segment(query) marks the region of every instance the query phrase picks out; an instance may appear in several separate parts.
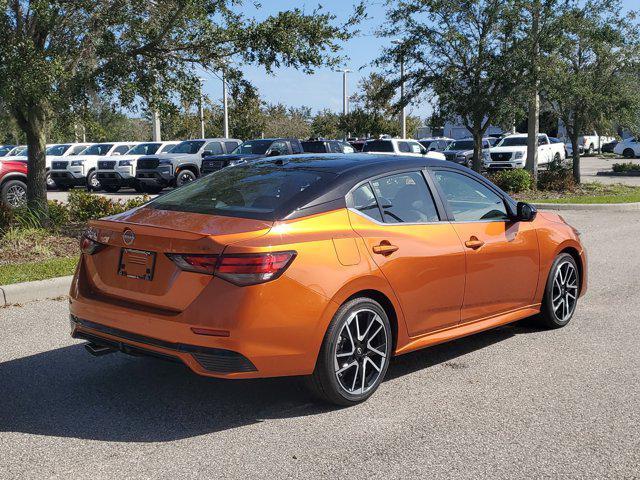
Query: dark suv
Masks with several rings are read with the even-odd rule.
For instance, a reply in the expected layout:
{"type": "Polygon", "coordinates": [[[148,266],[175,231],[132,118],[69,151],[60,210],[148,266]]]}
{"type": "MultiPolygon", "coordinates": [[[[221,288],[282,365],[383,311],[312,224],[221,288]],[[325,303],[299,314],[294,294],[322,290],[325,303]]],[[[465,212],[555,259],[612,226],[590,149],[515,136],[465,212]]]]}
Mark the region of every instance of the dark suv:
{"type": "Polygon", "coordinates": [[[305,153],[355,153],[355,148],[345,141],[339,140],[315,139],[310,139],[306,141],[302,141],[302,146],[305,153]]]}
{"type": "Polygon", "coordinates": [[[301,142],[297,139],[291,138],[271,138],[267,139],[257,139],[244,142],[229,154],[206,157],[202,159],[201,174],[204,175],[219,170],[225,167],[234,165],[248,161],[267,157],[271,157],[281,155],[300,154],[304,152],[301,142]]]}

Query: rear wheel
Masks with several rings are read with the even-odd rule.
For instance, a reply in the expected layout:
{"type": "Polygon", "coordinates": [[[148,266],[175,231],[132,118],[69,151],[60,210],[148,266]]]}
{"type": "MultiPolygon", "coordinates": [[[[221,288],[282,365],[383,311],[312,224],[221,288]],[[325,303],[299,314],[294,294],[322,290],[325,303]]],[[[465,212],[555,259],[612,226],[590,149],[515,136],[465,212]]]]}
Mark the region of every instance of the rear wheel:
{"type": "Polygon", "coordinates": [[[548,328],[559,328],[564,326],[569,323],[575,312],[577,304],[580,288],[580,280],[579,270],[575,260],[569,253],[561,253],[555,260],[550,271],[546,286],[541,309],[541,320],[548,328]]]}
{"type": "Polygon", "coordinates": [[[19,180],[10,180],[4,183],[0,189],[0,201],[11,208],[17,208],[25,205],[27,200],[27,185],[23,182],[19,180]]]}
{"type": "Polygon", "coordinates": [[[628,159],[631,159],[635,157],[635,153],[633,149],[629,148],[626,148],[623,152],[623,156],[628,159]]]}
{"type": "Polygon", "coordinates": [[[367,399],[376,391],[386,374],[392,351],[392,335],[389,320],[384,310],[378,303],[368,298],[360,297],[343,304],[335,315],[328,328],[320,351],[315,370],[309,381],[312,390],[321,400],[339,405],[348,406],[359,403],[367,399]]]}

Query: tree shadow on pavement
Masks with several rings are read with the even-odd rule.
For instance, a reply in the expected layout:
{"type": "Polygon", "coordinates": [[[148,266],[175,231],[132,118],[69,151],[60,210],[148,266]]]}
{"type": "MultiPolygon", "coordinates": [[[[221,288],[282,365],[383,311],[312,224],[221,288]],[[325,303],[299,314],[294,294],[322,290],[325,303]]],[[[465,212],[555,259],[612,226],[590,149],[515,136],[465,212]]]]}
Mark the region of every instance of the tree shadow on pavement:
{"type": "MultiPolygon", "coordinates": [[[[233,381],[199,377],[181,365],[148,358],[135,358],[118,353],[96,358],[92,357],[78,344],[0,363],[0,430],[52,436],[123,442],[163,442],[192,437],[260,422],[265,419],[294,417],[321,414],[336,407],[315,403],[299,379],[289,378],[233,381]]],[[[518,333],[535,330],[516,324],[395,358],[390,367],[388,377],[395,378],[436,365],[507,339],[518,333]]]]}

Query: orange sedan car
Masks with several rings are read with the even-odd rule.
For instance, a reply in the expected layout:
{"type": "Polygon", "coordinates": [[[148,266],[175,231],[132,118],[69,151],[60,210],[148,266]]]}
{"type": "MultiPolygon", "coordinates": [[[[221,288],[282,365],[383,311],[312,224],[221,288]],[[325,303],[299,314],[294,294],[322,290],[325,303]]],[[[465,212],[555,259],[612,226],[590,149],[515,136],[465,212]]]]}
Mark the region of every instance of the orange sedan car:
{"type": "Polygon", "coordinates": [[[586,287],[587,263],[578,232],[556,214],[536,211],[531,205],[515,201],[483,177],[459,165],[427,158],[355,154],[285,156],[229,167],[159,197],[139,208],[94,222],[82,238],[82,256],[70,292],[72,336],[88,340],[87,349],[96,355],[117,351],[151,355],[181,361],[199,375],[233,379],[304,375],[319,396],[335,404],[350,405],[370,397],[384,379],[391,357],[536,315],[546,327],[562,327],[569,322],[586,287]]]}

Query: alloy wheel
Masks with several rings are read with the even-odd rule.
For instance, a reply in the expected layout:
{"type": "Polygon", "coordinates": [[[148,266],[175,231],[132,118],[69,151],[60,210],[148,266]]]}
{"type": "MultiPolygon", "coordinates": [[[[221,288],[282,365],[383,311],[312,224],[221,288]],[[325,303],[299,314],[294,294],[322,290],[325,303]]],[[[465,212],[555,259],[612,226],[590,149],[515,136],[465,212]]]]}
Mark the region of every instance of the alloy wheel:
{"type": "Polygon", "coordinates": [[[568,261],[558,264],[553,282],[552,291],[552,307],[555,317],[561,322],[568,322],[575,310],[578,297],[578,274],[574,265],[568,261]]]}
{"type": "Polygon", "coordinates": [[[339,385],[346,393],[354,395],[362,395],[376,386],[387,362],[388,339],[386,330],[382,319],[375,311],[368,309],[361,309],[351,314],[342,327],[334,350],[334,372],[339,385]]]}
{"type": "Polygon", "coordinates": [[[185,172],[181,172],[178,178],[178,183],[181,185],[188,183],[194,180],[192,175],[189,171],[189,173],[185,172]]]}
{"type": "Polygon", "coordinates": [[[26,203],[26,190],[20,185],[13,185],[8,188],[6,195],[6,200],[9,206],[16,208],[22,206],[26,203]]]}

